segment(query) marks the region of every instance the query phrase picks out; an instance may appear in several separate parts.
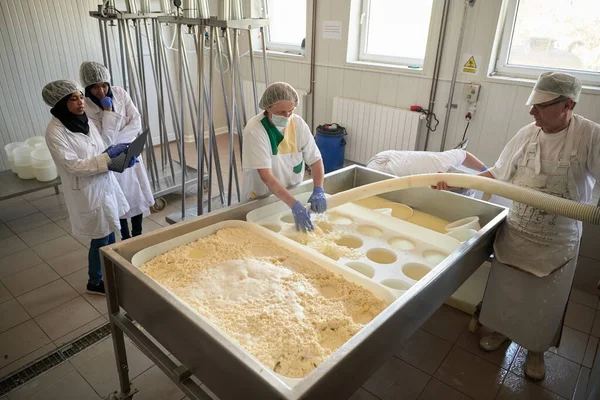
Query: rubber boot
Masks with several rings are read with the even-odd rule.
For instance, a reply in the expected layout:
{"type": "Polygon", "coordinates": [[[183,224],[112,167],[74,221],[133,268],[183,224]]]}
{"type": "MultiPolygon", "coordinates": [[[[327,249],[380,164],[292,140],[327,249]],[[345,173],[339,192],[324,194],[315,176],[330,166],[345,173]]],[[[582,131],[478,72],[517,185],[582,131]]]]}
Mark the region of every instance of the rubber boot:
{"type": "Polygon", "coordinates": [[[524,368],[524,372],[527,379],[536,382],[540,381],[544,379],[546,370],[543,352],[538,352],[528,351],[524,368]]]}
{"type": "Polygon", "coordinates": [[[481,308],[482,303],[480,302],[477,306],[475,311],[473,314],[469,323],[469,327],[468,328],[471,333],[478,334],[482,327],[482,325],[479,321],[479,319],[481,308]]]}
{"type": "Polygon", "coordinates": [[[496,332],[495,332],[483,337],[479,342],[479,348],[484,351],[489,352],[494,351],[501,347],[502,344],[508,340],[508,337],[496,332]]]}

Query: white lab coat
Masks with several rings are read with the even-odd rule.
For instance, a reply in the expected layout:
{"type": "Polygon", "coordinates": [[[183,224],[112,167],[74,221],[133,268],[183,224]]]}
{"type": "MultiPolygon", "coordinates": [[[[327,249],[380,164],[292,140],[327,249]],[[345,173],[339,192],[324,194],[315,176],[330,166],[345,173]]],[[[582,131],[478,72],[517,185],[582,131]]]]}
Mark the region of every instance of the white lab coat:
{"type": "MultiPolygon", "coordinates": [[[[305,166],[313,164],[321,159],[321,154],[306,122],[299,116],[294,114],[290,123],[283,132],[283,140],[276,146],[262,123],[267,123],[268,119],[262,112],[248,121],[243,134],[243,190],[242,199],[245,201],[270,194],[270,190],[262,181],[258,173],[258,169],[271,169],[274,176],[287,188],[297,185],[303,181],[304,177],[305,166]]],[[[276,128],[271,126],[271,130],[276,128]]]]}
{"type": "Polygon", "coordinates": [[[108,171],[109,156],[103,152],[106,147],[95,124],[90,120],[88,136],[82,133],[70,131],[54,116],[48,125],[45,135],[46,143],[56,165],[62,184],[71,224],[73,234],[91,239],[96,239],[104,237],[115,231],[120,230],[119,216],[125,214],[129,208],[127,201],[118,184],[113,172],[108,171]]]}
{"type": "MultiPolygon", "coordinates": [[[[131,143],[138,135],[142,129],[141,117],[127,92],[119,86],[111,86],[113,94],[113,104],[114,112],[106,112],[95,104],[91,99],[86,98],[86,114],[101,128],[102,138],[106,147],[120,143],[131,143]]],[[[122,172],[115,174],[121,188],[129,204],[130,208],[126,214],[120,216],[123,220],[141,214],[147,217],[150,213],[150,209],[154,204],[154,198],[142,158],[138,157],[138,163],[122,172]]]]}
{"type": "Polygon", "coordinates": [[[452,167],[457,167],[461,166],[467,155],[466,151],[459,149],[455,149],[442,152],[414,151],[405,151],[389,150],[378,153],[370,159],[366,166],[371,169],[401,177],[405,176],[430,173],[445,172],[452,167]]]}

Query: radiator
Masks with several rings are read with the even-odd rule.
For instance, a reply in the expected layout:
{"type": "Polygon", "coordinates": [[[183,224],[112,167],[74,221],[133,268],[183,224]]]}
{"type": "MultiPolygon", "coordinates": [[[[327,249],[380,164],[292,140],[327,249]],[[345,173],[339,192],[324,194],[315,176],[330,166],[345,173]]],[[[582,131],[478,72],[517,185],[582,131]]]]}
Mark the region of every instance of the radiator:
{"type": "Polygon", "coordinates": [[[335,97],[333,102],[332,121],[346,128],[347,133],[345,159],[365,165],[373,155],[385,150],[416,150],[417,144],[417,136],[419,128],[421,114],[417,112],[339,97],[335,97]]]}
{"type": "MultiPolygon", "coordinates": [[[[245,105],[247,118],[249,119],[256,115],[254,99],[252,81],[243,81],[244,105],[245,105]]],[[[302,117],[302,118],[306,118],[304,114],[305,102],[307,91],[296,89],[299,96],[299,104],[294,113],[302,117]]],[[[257,82],[257,92],[258,100],[259,102],[262,95],[266,88],[265,83],[261,82],[257,82]]]]}

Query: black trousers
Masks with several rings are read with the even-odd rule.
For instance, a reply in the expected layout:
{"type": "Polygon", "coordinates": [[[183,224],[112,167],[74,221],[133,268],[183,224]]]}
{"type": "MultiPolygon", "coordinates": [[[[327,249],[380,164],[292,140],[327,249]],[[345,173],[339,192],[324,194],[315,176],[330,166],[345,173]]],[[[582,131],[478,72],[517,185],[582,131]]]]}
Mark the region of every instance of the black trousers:
{"type": "Polygon", "coordinates": [[[132,224],[131,235],[130,233],[127,219],[120,219],[121,231],[121,239],[124,240],[128,239],[132,237],[138,236],[142,234],[142,228],[143,214],[139,214],[131,218],[131,226],[132,224]]]}

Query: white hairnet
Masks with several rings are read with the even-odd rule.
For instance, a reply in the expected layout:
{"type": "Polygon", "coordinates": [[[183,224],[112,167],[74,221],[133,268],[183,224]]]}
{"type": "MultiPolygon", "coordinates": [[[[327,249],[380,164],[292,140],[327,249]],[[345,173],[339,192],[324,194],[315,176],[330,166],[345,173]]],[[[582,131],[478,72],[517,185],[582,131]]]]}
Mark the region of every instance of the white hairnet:
{"type": "Polygon", "coordinates": [[[582,85],[580,80],[576,77],[567,73],[557,72],[544,72],[539,77],[526,104],[531,105],[539,104],[553,100],[561,96],[571,99],[575,102],[579,101],[582,85]]]}
{"type": "Polygon", "coordinates": [[[259,105],[260,109],[266,109],[274,105],[279,102],[284,101],[289,101],[294,103],[296,107],[298,106],[299,98],[297,93],[294,88],[290,85],[284,82],[277,82],[268,86],[262,96],[259,105]]]}
{"type": "Polygon", "coordinates": [[[111,78],[109,70],[103,65],[99,63],[90,61],[86,61],[81,64],[80,69],[80,80],[83,86],[86,87],[102,82],[111,83],[111,78]]]}
{"type": "Polygon", "coordinates": [[[45,85],[42,91],[42,97],[45,103],[51,107],[53,107],[62,99],[66,96],[71,94],[75,92],[82,92],[78,85],[74,81],[66,80],[58,80],[49,83],[45,85]]]}

